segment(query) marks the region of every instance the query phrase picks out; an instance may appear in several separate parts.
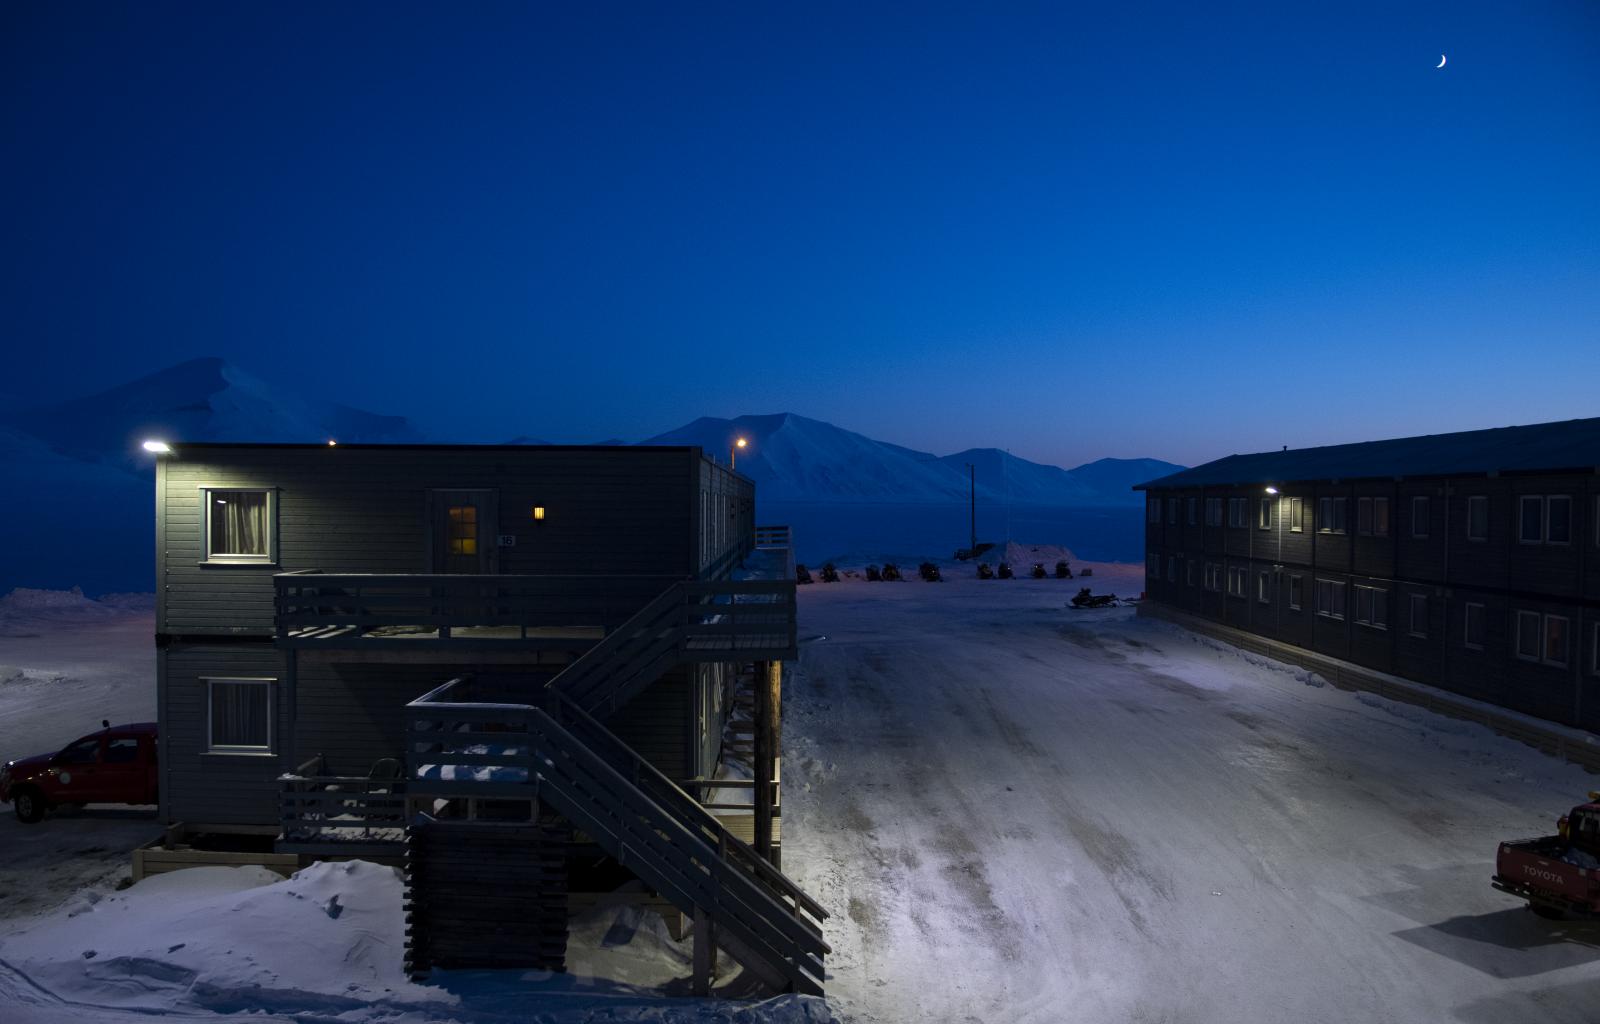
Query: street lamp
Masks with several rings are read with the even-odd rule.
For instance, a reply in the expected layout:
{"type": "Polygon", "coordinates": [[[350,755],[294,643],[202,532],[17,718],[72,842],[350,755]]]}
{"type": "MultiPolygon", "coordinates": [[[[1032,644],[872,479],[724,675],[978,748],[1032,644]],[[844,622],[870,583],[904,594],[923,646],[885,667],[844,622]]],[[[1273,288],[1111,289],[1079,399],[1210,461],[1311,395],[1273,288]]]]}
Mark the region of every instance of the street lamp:
{"type": "Polygon", "coordinates": [[[736,457],[737,451],[746,447],[748,443],[746,438],[738,437],[730,449],[730,468],[736,468],[736,457]]]}

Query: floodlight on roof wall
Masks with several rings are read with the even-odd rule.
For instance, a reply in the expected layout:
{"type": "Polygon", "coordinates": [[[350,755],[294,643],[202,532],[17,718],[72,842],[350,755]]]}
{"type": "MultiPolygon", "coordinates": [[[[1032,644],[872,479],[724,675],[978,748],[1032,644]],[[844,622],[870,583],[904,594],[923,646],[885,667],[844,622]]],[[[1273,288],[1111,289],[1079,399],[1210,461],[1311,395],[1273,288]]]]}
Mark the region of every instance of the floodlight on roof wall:
{"type": "Polygon", "coordinates": [[[157,454],[168,454],[172,452],[172,448],[167,442],[156,439],[148,439],[142,442],[142,447],[145,451],[157,454]]]}

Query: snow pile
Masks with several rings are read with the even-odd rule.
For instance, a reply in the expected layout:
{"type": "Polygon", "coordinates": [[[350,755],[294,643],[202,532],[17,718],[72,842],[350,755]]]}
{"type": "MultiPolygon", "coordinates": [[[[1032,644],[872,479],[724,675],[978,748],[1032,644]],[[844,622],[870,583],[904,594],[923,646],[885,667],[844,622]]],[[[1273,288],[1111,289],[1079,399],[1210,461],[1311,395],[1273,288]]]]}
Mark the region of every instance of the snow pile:
{"type": "Polygon", "coordinates": [[[50,917],[32,919],[0,937],[0,1002],[8,1006],[7,1020],[40,1021],[124,1020],[163,1014],[203,1020],[260,1012],[301,1020],[338,1020],[347,1024],[412,1021],[472,1023],[536,1019],[552,1024],[603,1019],[657,1024],[825,1024],[835,1019],[821,1000],[790,996],[758,1003],[672,999],[663,991],[686,987],[690,948],[669,938],[660,916],[635,909],[596,909],[574,920],[568,975],[531,971],[435,972],[435,984],[413,984],[402,972],[405,927],[399,871],[365,862],[317,863],[286,880],[259,867],[204,867],[157,875],[119,893],[84,892],[50,917]]]}

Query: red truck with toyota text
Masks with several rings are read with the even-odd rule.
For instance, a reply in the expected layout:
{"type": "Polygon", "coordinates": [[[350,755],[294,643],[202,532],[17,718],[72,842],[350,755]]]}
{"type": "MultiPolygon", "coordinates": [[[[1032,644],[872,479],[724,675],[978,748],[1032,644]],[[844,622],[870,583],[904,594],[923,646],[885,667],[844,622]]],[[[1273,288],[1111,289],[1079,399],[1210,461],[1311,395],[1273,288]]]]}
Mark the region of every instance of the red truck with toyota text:
{"type": "Polygon", "coordinates": [[[1600,916],[1600,801],[1600,792],[1589,794],[1591,802],[1577,806],[1558,821],[1557,834],[1534,839],[1501,843],[1498,851],[1492,887],[1527,900],[1534,913],[1551,918],[1600,916]]]}
{"type": "Polygon", "coordinates": [[[101,731],[76,740],[59,751],[8,761],[0,769],[0,802],[10,802],[19,821],[32,824],[40,820],[51,807],[92,803],[114,803],[147,805],[157,803],[157,723],[135,723],[111,727],[108,722],[101,731]]]}

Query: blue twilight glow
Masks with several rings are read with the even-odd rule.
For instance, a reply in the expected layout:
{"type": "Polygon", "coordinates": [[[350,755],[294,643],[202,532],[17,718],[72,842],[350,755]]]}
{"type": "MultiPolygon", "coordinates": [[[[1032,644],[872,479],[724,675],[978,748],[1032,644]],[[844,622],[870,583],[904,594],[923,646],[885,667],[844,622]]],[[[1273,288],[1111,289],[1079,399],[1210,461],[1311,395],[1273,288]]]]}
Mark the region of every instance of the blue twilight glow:
{"type": "Polygon", "coordinates": [[[0,304],[7,312],[7,404],[84,394],[195,355],[220,355],[271,380],[415,420],[435,439],[646,437],[698,416],[792,410],[937,453],[988,444],[1063,466],[1108,454],[1199,462],[1221,454],[1596,414],[1600,356],[1600,7],[1590,4],[1301,5],[1049,5],[1033,11],[844,5],[424,5],[50,4],[23,0],[0,9],[5,246],[0,248],[0,304]]]}

